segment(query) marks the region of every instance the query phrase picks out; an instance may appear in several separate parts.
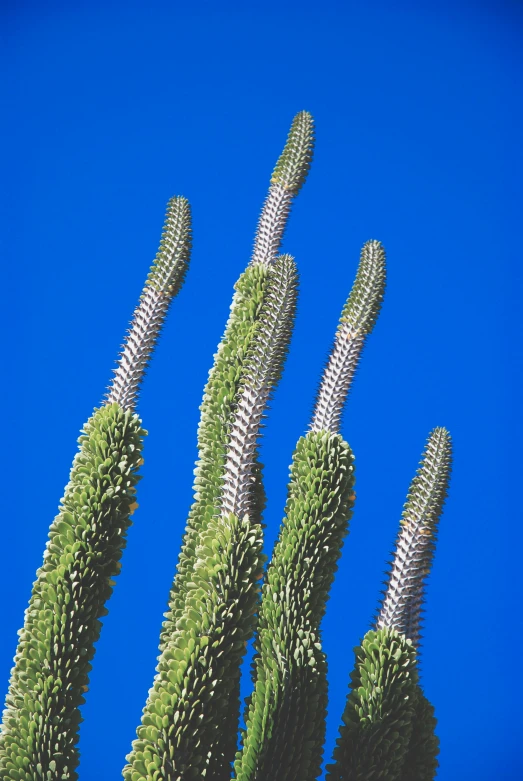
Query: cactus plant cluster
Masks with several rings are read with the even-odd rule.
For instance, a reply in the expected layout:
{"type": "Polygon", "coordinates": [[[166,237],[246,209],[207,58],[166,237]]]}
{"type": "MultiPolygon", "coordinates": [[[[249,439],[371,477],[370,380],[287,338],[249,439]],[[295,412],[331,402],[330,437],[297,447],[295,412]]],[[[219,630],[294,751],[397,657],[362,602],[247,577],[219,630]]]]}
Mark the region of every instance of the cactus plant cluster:
{"type": "MultiPolygon", "coordinates": [[[[260,430],[267,406],[281,376],[294,323],[299,277],[293,257],[279,253],[292,202],[304,183],[313,157],[314,131],[311,114],[302,111],[294,118],[285,147],[276,165],[257,228],[252,256],[235,286],[230,315],[204,391],[199,428],[194,497],[160,635],[158,665],[122,775],[126,781],[178,781],[204,778],[213,781],[312,781],[321,775],[327,702],[326,657],[322,648],[321,623],[355,503],[354,455],[340,432],[341,415],[365,342],[378,317],[385,289],[385,250],[373,239],[363,246],[356,278],[343,309],[309,422],[293,453],[284,519],[269,563],[262,552],[265,496],[258,452],[260,430]],[[244,727],[239,732],[241,663],[253,637],[252,693],[246,701],[244,727]]],[[[93,655],[136,504],[144,429],[135,409],[139,388],[170,306],[185,279],[191,247],[191,217],[188,201],[178,196],[169,201],[162,238],[105,397],[84,426],[59,512],[51,526],[42,566],[38,569],[15,655],[0,735],[0,770],[4,779],[37,780],[77,779],[80,708],[87,690],[93,655]]],[[[355,651],[355,664],[334,754],[326,772],[330,781],[429,781],[436,773],[438,746],[433,708],[421,691],[418,662],[425,582],[432,563],[438,523],[447,492],[451,460],[451,439],[445,428],[435,428],[430,434],[405,504],[385,587],[374,622],[355,651]]]]}

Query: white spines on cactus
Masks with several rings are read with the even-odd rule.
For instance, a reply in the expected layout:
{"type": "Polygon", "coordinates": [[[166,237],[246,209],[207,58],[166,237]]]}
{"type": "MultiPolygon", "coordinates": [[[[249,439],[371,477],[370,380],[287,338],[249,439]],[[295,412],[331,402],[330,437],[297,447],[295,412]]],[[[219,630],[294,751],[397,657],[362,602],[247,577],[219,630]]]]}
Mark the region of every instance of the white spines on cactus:
{"type": "Polygon", "coordinates": [[[350,388],[366,338],[372,331],[381,307],[385,286],[385,251],[380,242],[371,239],[362,248],[358,270],[351,292],[343,309],[333,347],[323,374],[315,404],[310,430],[315,431],[327,430],[335,433],[339,431],[342,410],[350,388]]]}
{"type": "Polygon", "coordinates": [[[419,468],[411,484],[402,515],[394,556],[389,571],[383,598],[376,622],[376,629],[388,627],[396,629],[412,641],[415,646],[419,645],[425,582],[432,564],[439,520],[447,494],[451,468],[452,446],[450,435],[447,429],[439,427],[434,429],[429,435],[419,468]]]}
{"type": "Polygon", "coordinates": [[[273,262],[279,250],[289,214],[292,200],[299,192],[307,176],[312,158],[314,139],[314,128],[312,116],[308,112],[302,111],[295,116],[283,151],[279,158],[271,178],[271,184],[259,219],[253,252],[250,264],[261,263],[269,264],[273,262]]]}
{"type": "Polygon", "coordinates": [[[269,288],[247,361],[245,375],[232,422],[226,459],[222,497],[222,513],[225,517],[232,513],[240,518],[250,513],[250,503],[253,478],[253,470],[256,447],[261,421],[272,389],[279,378],[290,340],[296,307],[297,289],[297,273],[293,258],[287,254],[277,258],[269,273],[269,288]]]}
{"type": "Polygon", "coordinates": [[[188,266],[191,241],[191,220],[189,201],[182,197],[173,197],[168,204],[166,217],[159,249],[146,281],[139,303],[136,308],[122,348],[114,375],[105,397],[105,404],[117,402],[124,409],[133,409],[136,403],[139,387],[163,326],[170,304],[182,285],[188,266]]]}

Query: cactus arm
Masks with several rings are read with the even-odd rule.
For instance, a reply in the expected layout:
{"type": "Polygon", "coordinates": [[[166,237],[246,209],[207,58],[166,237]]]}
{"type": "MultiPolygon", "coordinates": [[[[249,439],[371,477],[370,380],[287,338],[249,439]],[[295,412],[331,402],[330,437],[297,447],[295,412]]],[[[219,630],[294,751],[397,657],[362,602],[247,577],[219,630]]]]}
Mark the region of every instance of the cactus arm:
{"type": "MultiPolygon", "coordinates": [[[[218,348],[204,393],[198,430],[198,460],[196,465],[194,486],[195,498],[190,511],[183,542],[160,636],[160,653],[165,648],[178,617],[182,615],[184,607],[186,583],[190,582],[199,534],[205,530],[219,502],[223,484],[222,480],[230,425],[240,387],[244,363],[249,350],[264,299],[269,272],[281,241],[289,210],[281,211],[272,206],[272,190],[277,184],[286,186],[289,194],[296,195],[305,181],[312,156],[313,139],[313,120],[307,112],[301,112],[294,118],[286,144],[273,173],[270,189],[260,218],[255,241],[255,250],[249,265],[236,284],[231,310],[224,334],[218,348]],[[272,251],[261,250],[265,240],[270,246],[272,251]]],[[[261,470],[258,469],[257,481],[261,481],[261,470]]],[[[263,489],[252,488],[259,495],[263,489]]]]}
{"type": "Polygon", "coordinates": [[[104,606],[111,595],[132,514],[136,508],[135,495],[144,431],[133,409],[140,381],[156,341],[169,303],[181,285],[188,260],[190,244],[190,214],[186,199],[172,199],[169,203],[168,218],[159,251],[146,282],[141,302],[136,310],[107,402],[93,413],[84,427],[59,512],[52,524],[42,566],[38,569],[14,661],[0,736],[0,770],[11,778],[76,779],[78,728],[81,719],[79,709],[87,688],[95,644],[100,634],[100,618],[108,612],[104,606]],[[160,308],[150,317],[148,293],[152,288],[163,296],[160,308]],[[166,250],[169,241],[175,249],[166,250]]]}
{"type": "Polygon", "coordinates": [[[135,407],[139,387],[157,342],[171,302],[181,288],[188,268],[191,243],[191,220],[189,201],[182,197],[174,197],[169,202],[159,249],[146,281],[140,302],[136,309],[114,373],[115,375],[106,393],[105,402],[109,404],[115,402],[125,409],[135,407]]]}
{"type": "Polygon", "coordinates": [[[96,410],[85,426],[59,513],[51,526],[43,564],[38,570],[15,657],[3,718],[3,729],[0,740],[0,776],[13,778],[76,779],[78,728],[81,721],[79,708],[88,684],[94,647],[101,630],[100,618],[108,612],[103,608],[112,593],[113,579],[119,573],[119,563],[135,501],[136,472],[140,464],[143,431],[138,418],[115,403],[96,410]]]}
{"type": "Polygon", "coordinates": [[[259,220],[256,232],[251,264],[263,263],[271,264],[279,250],[287,222],[293,198],[297,195],[306,179],[312,159],[314,140],[314,128],[312,116],[303,110],[294,117],[285,147],[274,169],[269,190],[259,220]]]}
{"type": "Polygon", "coordinates": [[[141,725],[123,773],[125,779],[132,779],[138,773],[153,779],[155,769],[162,767],[167,777],[229,779],[232,756],[225,756],[224,748],[237,730],[238,703],[230,699],[235,690],[245,645],[252,633],[258,597],[257,584],[263,561],[261,527],[247,516],[228,512],[229,505],[241,510],[250,509],[249,486],[256,466],[252,460],[262,414],[270,391],[280,375],[294,318],[296,291],[296,275],[291,257],[282,256],[269,271],[267,293],[246,361],[241,392],[232,422],[229,450],[219,504],[197,541],[195,562],[186,591],[183,609],[160,656],[155,680],[145,707],[141,725]],[[248,431],[244,431],[245,420],[249,422],[248,431]]]}
{"type": "Polygon", "coordinates": [[[222,479],[230,425],[236,398],[239,390],[243,367],[256,324],[259,319],[266,290],[269,268],[258,263],[244,272],[237,281],[229,319],[222,340],[214,357],[214,363],[205,389],[198,432],[198,451],[199,459],[196,466],[194,486],[195,498],[189,514],[184,538],[179,556],[176,573],[170,592],[167,610],[160,634],[160,653],[164,650],[175,628],[177,619],[183,614],[185,600],[186,584],[190,582],[194,565],[199,536],[211,521],[220,497],[223,484],[222,479]]]}
{"type": "Polygon", "coordinates": [[[436,427],[429,435],[419,468],[411,484],[400,525],[395,554],[390,567],[387,585],[374,627],[366,636],[357,654],[357,660],[340,734],[334,754],[335,763],[329,767],[328,781],[364,779],[390,781],[401,778],[431,780],[437,767],[438,740],[433,731],[435,723],[432,707],[423,695],[418,680],[416,651],[419,645],[421,612],[426,578],[432,564],[437,527],[447,493],[451,462],[451,442],[448,430],[436,427]],[[368,650],[375,645],[379,648],[378,658],[385,661],[392,638],[401,644],[415,668],[415,676],[410,663],[399,667],[394,677],[385,678],[379,683],[379,666],[368,660],[368,650]],[[379,691],[381,711],[375,709],[362,718],[367,702],[372,702],[375,691],[379,691]],[[403,687],[408,694],[403,711],[398,704],[397,691],[403,687]],[[398,726],[394,726],[385,713],[395,714],[398,726]],[[372,671],[361,685],[365,668],[372,671]]]}
{"type": "Polygon", "coordinates": [[[326,691],[324,661],[320,643],[319,627],[352,507],[354,481],[352,455],[348,446],[339,435],[328,432],[310,432],[299,440],[293,458],[285,518],[267,574],[260,611],[254,663],[255,688],[246,713],[246,727],[235,763],[235,778],[243,780],[281,778],[305,781],[316,777],[321,764],[326,691]]]}
{"type": "Polygon", "coordinates": [[[411,484],[402,515],[394,556],[389,570],[386,587],[376,621],[376,628],[393,627],[412,640],[415,646],[419,646],[422,609],[426,579],[431,567],[434,553],[438,524],[447,494],[451,467],[451,441],[449,432],[444,428],[435,428],[429,435],[419,468],[411,484]]]}
{"type": "Polygon", "coordinates": [[[385,283],[385,253],[379,242],[368,242],[363,249],[355,282],[342,312],[333,349],[322,378],[310,430],[299,442],[294,455],[285,517],[263,589],[253,671],[254,690],[246,711],[246,727],[235,763],[236,779],[246,781],[271,777],[300,781],[316,778],[320,771],[326,711],[326,665],[320,639],[320,626],[352,509],[354,477],[351,450],[338,434],[341,412],[365,338],[375,324],[383,296],[385,283]]]}
{"type": "Polygon", "coordinates": [[[358,363],[367,337],[373,329],[381,307],[385,289],[385,251],[380,242],[372,240],[363,245],[355,282],[343,310],[334,342],[322,379],[316,400],[310,428],[315,431],[327,430],[339,431],[342,410],[355,374],[358,363]]]}
{"type": "Polygon", "coordinates": [[[245,515],[252,515],[252,487],[255,449],[263,414],[271,391],[280,378],[289,343],[293,325],[296,305],[297,276],[294,262],[290,256],[284,254],[274,263],[271,282],[264,307],[263,322],[258,325],[251,354],[247,363],[231,428],[223,478],[222,501],[222,515],[234,514],[241,518],[245,515]]]}
{"type": "Polygon", "coordinates": [[[412,729],[417,681],[416,654],[413,644],[394,629],[386,628],[367,632],[360,646],[355,649],[356,663],[351,676],[351,689],[343,716],[343,723],[334,753],[334,763],[327,766],[326,781],[399,781],[401,775],[412,729]]]}

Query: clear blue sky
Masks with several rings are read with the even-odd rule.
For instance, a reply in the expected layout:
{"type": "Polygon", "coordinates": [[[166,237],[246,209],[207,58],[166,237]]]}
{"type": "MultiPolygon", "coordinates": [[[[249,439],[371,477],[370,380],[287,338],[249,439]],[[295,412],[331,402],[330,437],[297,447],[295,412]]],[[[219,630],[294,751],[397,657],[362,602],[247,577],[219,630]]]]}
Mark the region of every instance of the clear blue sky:
{"type": "Polygon", "coordinates": [[[308,421],[314,393],[342,305],[353,281],[361,245],[370,237],[383,241],[388,255],[388,286],[382,314],[368,343],[342,428],[357,457],[357,506],[324,623],[324,644],[329,660],[330,699],[326,759],[330,759],[353,663],[353,649],[372,619],[404,499],[427,435],[434,426],[448,426],[454,438],[455,465],[429,588],[422,658],[423,682],[439,719],[441,781],[521,778],[521,577],[521,436],[520,394],[521,222],[522,54],[523,8],[519,2],[349,1],[240,3],[82,1],[34,3],[22,0],[3,4],[3,168],[7,187],[1,216],[4,239],[3,302],[3,545],[0,672],[5,692],[24,610],[74,454],[79,430],[100,400],[158,242],[168,197],[182,193],[192,202],[195,247],[185,287],[174,304],[138,404],[148,435],[137,513],[95,658],[80,740],[82,781],[118,778],[154,674],[158,636],[191,496],[196,428],[203,385],[226,320],[233,283],[248,261],[255,226],[271,173],[294,113],[305,108],[316,117],[317,145],[311,174],[294,207],[283,248],[295,256],[301,273],[300,305],[291,353],[267,423],[262,459],[266,464],[268,551],[279,529],[292,450],[308,421]]]}

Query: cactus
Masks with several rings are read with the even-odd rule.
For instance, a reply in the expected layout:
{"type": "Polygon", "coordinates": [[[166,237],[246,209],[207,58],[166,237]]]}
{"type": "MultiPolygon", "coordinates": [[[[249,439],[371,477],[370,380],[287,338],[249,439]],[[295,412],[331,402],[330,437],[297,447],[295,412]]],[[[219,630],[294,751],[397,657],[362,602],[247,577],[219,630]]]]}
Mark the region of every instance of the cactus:
{"type": "Polygon", "coordinates": [[[335,762],[328,767],[327,780],[332,781],[350,780],[391,781],[401,778],[424,781],[433,778],[437,765],[438,741],[434,733],[435,721],[432,707],[420,688],[416,662],[420,639],[420,626],[425,582],[432,563],[437,527],[447,493],[451,462],[451,442],[449,432],[443,428],[436,428],[429,435],[419,468],[411,484],[400,523],[396,546],[374,628],[366,634],[360,647],[355,649],[356,665],[351,677],[352,682],[334,755],[335,762]]]}
{"type": "MultiPolygon", "coordinates": [[[[264,573],[263,536],[264,488],[258,446],[263,417],[282,372],[292,333],[297,300],[298,276],[295,259],[279,251],[293,200],[305,182],[312,158],[315,131],[310,113],[300,111],[293,120],[285,147],[275,167],[257,228],[252,255],[235,286],[229,319],[217,350],[201,404],[194,497],[160,635],[158,665],[122,775],[128,781],[181,781],[187,779],[313,781],[321,774],[327,703],[326,659],[321,640],[321,622],[356,500],[353,453],[340,432],[342,414],[367,337],[376,323],[385,290],[385,250],[378,240],[364,244],[356,277],[343,310],[305,434],[298,440],[292,460],[284,517],[271,559],[264,573]],[[246,702],[245,725],[238,739],[240,669],[247,644],[253,636],[252,691],[246,702]]],[[[191,242],[190,208],[184,197],[170,200],[162,238],[105,397],[84,426],[66,489],[33,587],[12,669],[0,737],[0,770],[4,779],[76,779],[78,730],[94,651],[135,508],[144,429],[135,409],[139,388],[171,303],[186,278],[191,242]]],[[[374,624],[358,646],[340,734],[327,775],[329,779],[429,781],[436,773],[438,745],[433,707],[422,692],[418,660],[425,582],[433,560],[437,526],[447,493],[451,456],[450,435],[438,427],[430,435],[403,512],[395,550],[374,624]]]]}

